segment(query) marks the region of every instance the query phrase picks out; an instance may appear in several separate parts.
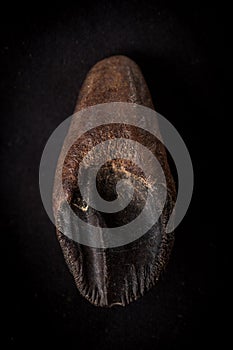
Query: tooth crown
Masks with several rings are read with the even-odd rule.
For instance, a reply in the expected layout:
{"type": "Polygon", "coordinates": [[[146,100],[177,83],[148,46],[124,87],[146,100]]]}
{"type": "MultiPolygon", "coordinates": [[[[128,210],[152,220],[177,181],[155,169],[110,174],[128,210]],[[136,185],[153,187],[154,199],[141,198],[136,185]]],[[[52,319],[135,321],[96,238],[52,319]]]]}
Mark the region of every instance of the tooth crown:
{"type": "MultiPolygon", "coordinates": [[[[117,182],[122,179],[132,179],[134,186],[134,196],[131,203],[121,212],[109,214],[100,212],[88,206],[82,199],[77,180],[79,165],[84,156],[98,143],[118,137],[134,140],[144,145],[154,153],[162,166],[166,179],[168,189],[166,202],[163,212],[158,221],[144,236],[129,244],[121,247],[104,249],[91,247],[80,244],[70,239],[59,230],[59,224],[66,222],[69,227],[69,219],[63,209],[63,204],[58,187],[55,180],[53,197],[55,218],[57,225],[57,236],[70,271],[81,294],[95,305],[110,307],[114,305],[126,305],[140,297],[157,282],[169,258],[174,240],[174,233],[165,233],[166,225],[174,205],[176,195],[174,182],[167,161],[165,148],[156,138],[144,130],[128,125],[112,124],[98,127],[94,130],[89,131],[73,144],[66,157],[63,165],[58,160],[57,171],[62,171],[63,188],[68,202],[77,215],[85,221],[100,227],[108,227],[124,225],[134,219],[142,210],[150,183],[144,176],[143,171],[126,159],[118,159],[107,163],[100,169],[96,181],[98,191],[105,200],[114,200],[116,194],[115,190],[117,182]]],[[[83,84],[75,110],[76,112],[93,105],[112,102],[125,102],[136,103],[153,109],[153,105],[149,91],[139,68],[132,60],[123,56],[113,56],[97,63],[89,72],[83,84]]],[[[64,145],[80,121],[74,116],[64,145]]]]}

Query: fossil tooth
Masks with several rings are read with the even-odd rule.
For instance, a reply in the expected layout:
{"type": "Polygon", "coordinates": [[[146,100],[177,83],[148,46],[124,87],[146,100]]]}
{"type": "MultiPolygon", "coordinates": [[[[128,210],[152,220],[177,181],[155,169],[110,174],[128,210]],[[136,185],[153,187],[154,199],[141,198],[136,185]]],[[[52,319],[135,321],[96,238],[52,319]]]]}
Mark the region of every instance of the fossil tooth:
{"type": "MultiPolygon", "coordinates": [[[[116,184],[123,178],[131,178],[134,182],[134,193],[132,201],[124,210],[114,213],[103,213],[89,207],[82,198],[77,182],[78,167],[85,154],[96,144],[106,140],[118,137],[136,140],[152,151],[162,166],[166,179],[168,189],[166,202],[161,216],[156,224],[142,237],[126,245],[113,248],[95,248],[78,243],[64,235],[59,229],[62,222],[72,233],[72,226],[68,215],[64,209],[60,194],[60,189],[55,180],[53,197],[54,213],[57,226],[57,236],[69,269],[73,276],[78,289],[82,295],[95,305],[109,307],[116,305],[124,306],[144,295],[144,293],[156,283],[169,258],[174,239],[174,233],[165,234],[165,228],[175,202],[176,194],[174,182],[168,164],[165,148],[156,138],[144,130],[125,124],[120,127],[117,123],[98,127],[82,136],[69,150],[63,164],[60,157],[58,161],[57,172],[62,170],[62,180],[63,188],[70,206],[84,221],[99,227],[115,227],[127,224],[137,216],[141,211],[146,199],[149,184],[140,168],[127,159],[113,159],[102,166],[96,180],[98,191],[103,198],[110,201],[114,199],[116,184]]],[[[150,94],[141,72],[137,65],[130,59],[124,56],[113,56],[99,62],[91,69],[86,78],[81,89],[75,111],[76,112],[93,105],[112,102],[127,102],[134,103],[154,109],[150,94]]],[[[75,124],[79,122],[74,115],[64,144],[73,132],[75,124]]],[[[147,215],[153,215],[152,211],[147,215]]]]}

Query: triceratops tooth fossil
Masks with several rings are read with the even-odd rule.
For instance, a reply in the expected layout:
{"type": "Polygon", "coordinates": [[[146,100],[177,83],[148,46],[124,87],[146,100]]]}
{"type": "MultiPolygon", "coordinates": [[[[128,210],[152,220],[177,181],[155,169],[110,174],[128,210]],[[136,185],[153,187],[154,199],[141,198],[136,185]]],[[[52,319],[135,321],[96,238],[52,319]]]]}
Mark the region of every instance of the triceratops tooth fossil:
{"type": "MultiPolygon", "coordinates": [[[[161,142],[145,130],[126,124],[111,124],[95,128],[85,134],[72,145],[65,157],[65,163],[61,162],[61,154],[58,162],[57,171],[62,168],[62,179],[63,189],[69,204],[79,217],[93,225],[101,227],[115,227],[124,225],[136,217],[140,212],[144,203],[148,184],[140,168],[127,159],[113,159],[102,166],[96,179],[96,185],[101,196],[106,200],[112,200],[116,194],[114,190],[118,181],[126,177],[132,176],[135,180],[134,195],[129,205],[123,210],[116,213],[104,213],[87,207],[82,198],[77,180],[79,164],[82,159],[96,143],[120,137],[136,140],[152,151],[163,168],[168,190],[164,209],[157,223],[140,238],[126,245],[112,248],[95,248],[78,243],[64,235],[59,228],[59,222],[63,221],[69,225],[69,218],[62,209],[62,202],[55,176],[53,199],[54,213],[57,224],[57,236],[67,264],[73,276],[78,289],[82,295],[95,305],[110,307],[114,305],[120,305],[124,306],[137,299],[156,283],[168,260],[173,245],[174,233],[166,233],[165,228],[173,208],[176,197],[174,182],[169,168],[165,149],[161,142]]],[[[75,111],[77,112],[93,105],[112,102],[127,102],[145,106],[153,109],[153,105],[149,91],[139,68],[131,59],[123,56],[113,56],[97,63],[89,72],[82,86],[75,111]]],[[[78,116],[74,115],[64,145],[74,131],[74,126],[77,121],[78,116]]]]}

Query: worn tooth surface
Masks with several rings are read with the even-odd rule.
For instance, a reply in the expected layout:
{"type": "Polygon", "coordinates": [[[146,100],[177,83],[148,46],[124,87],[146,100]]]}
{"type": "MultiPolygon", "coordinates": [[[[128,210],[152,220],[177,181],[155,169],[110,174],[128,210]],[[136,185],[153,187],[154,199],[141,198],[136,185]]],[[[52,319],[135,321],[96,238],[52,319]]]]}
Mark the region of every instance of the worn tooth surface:
{"type": "MultiPolygon", "coordinates": [[[[62,171],[63,187],[72,208],[82,218],[88,222],[101,227],[108,227],[124,225],[136,217],[141,210],[145,201],[148,186],[140,169],[135,165],[126,160],[115,160],[103,166],[97,178],[97,186],[102,196],[107,200],[111,200],[114,192],[113,188],[122,177],[133,178],[135,182],[134,195],[133,200],[125,210],[118,213],[105,215],[94,210],[87,210],[82,200],[77,183],[77,171],[79,163],[90,149],[98,143],[116,137],[122,137],[138,141],[152,151],[162,166],[167,181],[168,195],[163,212],[158,222],[141,238],[125,246],[105,249],[86,246],[75,242],[59,231],[59,223],[65,222],[69,225],[69,219],[63,209],[63,205],[60,194],[61,190],[55,181],[53,198],[55,219],[57,224],[57,236],[67,264],[73,276],[80,293],[92,303],[99,306],[125,305],[142,296],[158,279],[168,260],[174,239],[174,233],[165,234],[165,228],[173,207],[176,196],[174,182],[167,161],[165,147],[153,136],[141,129],[127,125],[120,127],[116,124],[97,128],[93,131],[86,134],[73,145],[66,156],[64,164],[61,164],[61,156],[58,161],[57,172],[62,171]]],[[[153,109],[153,105],[149,91],[139,68],[132,60],[123,56],[113,56],[99,62],[91,69],[86,78],[81,89],[75,111],[76,112],[93,105],[112,102],[127,102],[136,103],[153,109]]],[[[78,125],[79,121],[74,115],[64,145],[78,125]]]]}

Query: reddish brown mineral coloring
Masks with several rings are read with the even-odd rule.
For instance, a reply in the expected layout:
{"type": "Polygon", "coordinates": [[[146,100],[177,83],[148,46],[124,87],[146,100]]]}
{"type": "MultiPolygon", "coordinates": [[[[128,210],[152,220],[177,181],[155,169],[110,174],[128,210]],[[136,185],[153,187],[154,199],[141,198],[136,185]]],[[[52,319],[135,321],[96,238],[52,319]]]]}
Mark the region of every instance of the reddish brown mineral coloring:
{"type": "MultiPolygon", "coordinates": [[[[73,144],[66,156],[64,164],[58,161],[57,169],[62,168],[62,176],[63,188],[67,196],[69,204],[79,217],[85,221],[100,227],[116,227],[128,223],[139,214],[145,202],[147,187],[147,181],[144,177],[143,171],[129,160],[123,159],[116,159],[106,163],[100,170],[96,179],[98,191],[105,200],[113,200],[115,195],[114,189],[119,179],[132,176],[136,181],[134,196],[128,207],[118,213],[107,214],[92,210],[88,210],[82,200],[77,181],[79,163],[87,152],[98,143],[117,137],[128,138],[139,142],[152,151],[162,166],[166,179],[168,191],[164,210],[158,221],[145,235],[133,242],[124,246],[113,248],[94,248],[80,244],[70,239],[57,229],[57,236],[67,264],[79,291],[85,298],[95,305],[109,307],[116,305],[126,305],[140,297],[157,282],[168,261],[174,240],[174,233],[166,233],[165,228],[173,208],[176,196],[174,182],[168,164],[165,148],[154,136],[142,129],[128,125],[108,124],[86,133],[73,144]]],[[[81,89],[75,111],[76,112],[93,105],[112,102],[125,102],[134,103],[154,109],[149,91],[139,67],[130,59],[124,56],[114,56],[100,61],[89,71],[81,89]]],[[[55,220],[69,220],[62,211],[62,205],[58,188],[55,181],[53,199],[55,220]]],[[[74,115],[65,143],[74,129],[76,121],[74,115]]]]}

